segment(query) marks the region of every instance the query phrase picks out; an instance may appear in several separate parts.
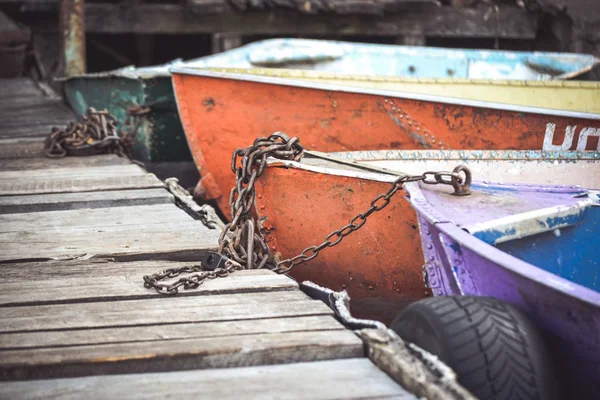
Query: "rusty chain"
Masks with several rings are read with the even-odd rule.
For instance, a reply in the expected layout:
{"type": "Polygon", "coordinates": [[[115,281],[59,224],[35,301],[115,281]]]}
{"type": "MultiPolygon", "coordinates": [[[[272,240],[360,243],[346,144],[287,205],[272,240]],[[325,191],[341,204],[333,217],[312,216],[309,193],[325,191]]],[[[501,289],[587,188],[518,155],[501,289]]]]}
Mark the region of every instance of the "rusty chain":
{"type": "Polygon", "coordinates": [[[44,143],[44,151],[46,156],[50,158],[60,158],[70,155],[76,156],[106,153],[115,153],[123,157],[131,158],[131,148],[135,143],[137,132],[142,122],[141,117],[150,111],[149,107],[139,106],[127,108],[127,117],[122,130],[122,136],[118,135],[116,120],[107,110],[98,111],[91,106],[78,122],[71,122],[63,129],[53,128],[44,143]]]}
{"type": "MultiPolygon", "coordinates": [[[[300,161],[304,151],[296,137],[290,139],[286,134],[278,132],[266,138],[258,138],[250,147],[236,149],[233,154],[231,168],[236,177],[236,183],[231,192],[229,201],[233,220],[223,228],[219,240],[218,254],[237,268],[228,269],[226,275],[237,269],[251,269],[266,268],[278,273],[286,273],[296,266],[313,259],[325,248],[336,246],[347,236],[359,229],[366,223],[369,216],[384,209],[390,202],[392,197],[408,182],[422,182],[426,184],[442,184],[453,185],[456,195],[465,195],[470,193],[471,174],[469,169],[462,165],[455,168],[453,172],[426,172],[420,175],[403,175],[398,177],[387,192],[375,197],[367,210],[354,216],[348,224],[329,234],[321,244],[309,246],[296,256],[281,260],[279,254],[273,255],[266,242],[264,228],[253,218],[253,209],[255,205],[255,182],[264,172],[268,157],[286,160],[300,161]]],[[[179,286],[198,287],[199,276],[185,277],[170,285],[157,283],[162,279],[176,276],[187,271],[186,267],[181,269],[169,270],[144,278],[146,287],[155,289],[161,294],[175,294],[179,286]]],[[[201,271],[203,265],[199,265],[194,271],[201,271]]]]}
{"type": "Polygon", "coordinates": [[[201,285],[204,281],[227,276],[236,270],[244,269],[240,264],[217,253],[209,252],[205,256],[201,263],[196,265],[168,269],[152,275],[143,276],[145,288],[154,288],[158,293],[168,295],[173,295],[178,293],[179,287],[183,286],[185,290],[196,288],[201,285]],[[180,279],[173,283],[169,284],[160,283],[161,280],[176,277],[183,273],[193,273],[193,274],[180,279]]]}

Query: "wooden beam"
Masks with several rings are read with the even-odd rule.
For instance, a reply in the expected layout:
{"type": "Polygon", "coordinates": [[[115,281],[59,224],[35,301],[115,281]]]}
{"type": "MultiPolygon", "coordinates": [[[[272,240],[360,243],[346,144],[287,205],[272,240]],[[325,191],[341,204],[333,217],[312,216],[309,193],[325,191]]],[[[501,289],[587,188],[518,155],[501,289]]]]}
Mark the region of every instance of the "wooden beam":
{"type": "Polygon", "coordinates": [[[314,16],[286,10],[262,11],[251,11],[243,13],[230,12],[215,15],[190,13],[184,6],[175,4],[142,4],[134,8],[105,3],[86,4],[86,31],[96,33],[181,34],[195,34],[221,32],[233,32],[243,35],[257,34],[272,35],[296,34],[301,35],[342,35],[402,36],[423,35],[430,37],[448,36],[457,37],[489,37],[535,39],[537,26],[537,14],[527,12],[516,7],[509,6],[500,8],[500,23],[497,31],[495,18],[484,19],[488,9],[440,7],[430,5],[412,8],[401,12],[389,13],[380,17],[357,15],[340,15],[321,13],[314,16]]]}
{"type": "Polygon", "coordinates": [[[60,11],[61,49],[61,65],[64,69],[66,76],[70,76],[84,74],[86,70],[85,28],[85,0],[61,0],[60,11]]]}
{"type": "Polygon", "coordinates": [[[0,397],[10,399],[64,399],[83,398],[107,399],[125,398],[130,399],[167,398],[187,398],[228,400],[247,399],[315,399],[326,400],[341,399],[416,400],[416,397],[403,389],[367,360],[352,359],[239,368],[224,370],[215,369],[178,372],[137,374],[114,376],[100,376],[83,378],[3,383],[0,387],[0,397]]]}

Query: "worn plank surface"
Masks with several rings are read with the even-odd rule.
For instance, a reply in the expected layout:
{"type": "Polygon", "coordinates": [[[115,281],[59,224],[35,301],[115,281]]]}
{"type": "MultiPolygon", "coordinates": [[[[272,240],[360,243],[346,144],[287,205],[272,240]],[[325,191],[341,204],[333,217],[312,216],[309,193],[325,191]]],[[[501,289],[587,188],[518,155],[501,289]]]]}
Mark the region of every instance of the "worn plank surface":
{"type": "Polygon", "coordinates": [[[53,127],[64,127],[66,123],[74,118],[74,114],[56,94],[38,86],[31,80],[27,78],[17,79],[0,79],[0,138],[32,137],[48,135],[53,127]]]}
{"type": "Polygon", "coordinates": [[[0,214],[25,213],[32,212],[66,210],[70,210],[86,208],[99,208],[174,203],[174,196],[163,189],[138,189],[136,190],[102,191],[94,192],[66,193],[51,194],[12,196],[0,196],[0,214]]]}
{"type": "Polygon", "coordinates": [[[44,138],[13,138],[11,139],[0,139],[0,160],[4,161],[7,160],[15,160],[21,158],[29,158],[44,157],[43,149],[44,143],[44,138]]]}
{"type": "Polygon", "coordinates": [[[288,315],[310,315],[329,314],[330,310],[324,303],[310,300],[301,291],[278,291],[263,293],[224,294],[216,296],[179,296],[168,298],[157,298],[137,300],[45,305],[35,306],[6,307],[0,308],[0,332],[94,328],[103,328],[107,327],[174,323],[219,321],[239,319],[282,317],[288,315]]]}
{"type": "Polygon", "coordinates": [[[161,340],[162,341],[67,347],[46,349],[3,351],[0,369],[0,378],[9,379],[29,379],[46,378],[139,372],[150,372],[204,368],[220,368],[350,358],[364,356],[362,341],[352,332],[344,330],[340,331],[315,331],[249,335],[193,339],[161,340]]]}
{"type": "Polygon", "coordinates": [[[36,399],[40,398],[70,399],[85,398],[91,396],[98,399],[112,399],[126,397],[130,399],[162,398],[167,397],[177,398],[222,399],[305,399],[325,400],[330,399],[396,399],[401,400],[416,399],[375,367],[366,359],[354,359],[313,362],[271,366],[233,368],[226,371],[218,370],[191,371],[92,377],[41,381],[0,383],[0,396],[13,399],[36,399]]]}
{"type": "MultiPolygon", "coordinates": [[[[0,306],[15,305],[65,303],[114,300],[139,299],[164,296],[154,291],[143,287],[143,276],[169,268],[176,268],[186,265],[195,265],[191,263],[175,263],[171,262],[162,264],[161,268],[150,269],[146,266],[128,274],[98,276],[94,280],[89,276],[69,279],[59,278],[43,280],[35,279],[35,271],[30,272],[33,277],[32,281],[0,282],[0,306]]],[[[256,271],[237,271],[226,279],[217,279],[207,281],[196,290],[187,292],[182,289],[182,295],[210,295],[232,293],[267,292],[283,290],[292,290],[297,288],[297,284],[287,277],[264,270],[256,271]]]]}
{"type": "MultiPolygon", "coordinates": [[[[8,160],[6,159],[0,159],[0,171],[42,170],[61,168],[88,168],[104,166],[132,165],[129,159],[112,154],[98,155],[76,157],[69,157],[50,159],[45,157],[31,158],[21,158],[8,160]]],[[[39,140],[36,142],[40,144],[40,150],[42,146],[39,140]]],[[[6,145],[9,146],[8,142],[6,145]]]]}
{"type": "MultiPolygon", "coordinates": [[[[60,159],[52,168],[44,167],[44,164],[50,164],[55,160],[41,159],[24,159],[17,163],[17,169],[0,170],[0,196],[84,192],[107,190],[155,188],[164,187],[163,183],[154,175],[131,163],[123,164],[123,160],[110,156],[100,156],[91,160],[91,166],[87,165],[84,159],[74,158],[60,159]],[[115,161],[115,165],[110,163],[111,160],[115,161]],[[109,157],[105,160],[101,157],[109,157]]],[[[7,160],[5,164],[10,164],[12,160],[7,160]]]]}
{"type": "Polygon", "coordinates": [[[238,335],[314,331],[332,331],[345,329],[330,315],[315,315],[311,316],[299,316],[292,318],[275,318],[217,321],[206,323],[186,323],[108,328],[74,330],[25,332],[15,333],[5,333],[1,335],[0,350],[17,350],[37,348],[67,347],[71,346],[124,343],[180,339],[222,337],[238,335]]]}

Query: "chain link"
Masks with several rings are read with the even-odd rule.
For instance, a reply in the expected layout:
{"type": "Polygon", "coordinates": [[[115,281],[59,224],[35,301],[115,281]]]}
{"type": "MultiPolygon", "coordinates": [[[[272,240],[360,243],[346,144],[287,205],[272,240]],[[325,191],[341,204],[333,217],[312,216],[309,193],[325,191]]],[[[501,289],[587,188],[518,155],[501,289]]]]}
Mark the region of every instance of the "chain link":
{"type": "MultiPolygon", "coordinates": [[[[277,132],[266,138],[257,138],[250,147],[236,149],[233,154],[231,168],[236,177],[236,182],[230,193],[230,204],[232,219],[222,230],[219,240],[218,254],[233,262],[241,268],[252,269],[266,268],[279,273],[286,273],[296,266],[313,259],[324,249],[336,246],[347,236],[361,228],[372,214],[382,210],[388,206],[393,196],[408,182],[421,182],[432,185],[439,184],[453,185],[456,195],[465,195],[470,193],[471,173],[467,167],[459,166],[452,172],[426,172],[421,175],[400,175],[392,184],[388,191],[375,197],[367,210],[354,216],[349,223],[329,234],[321,244],[309,246],[296,256],[282,260],[279,253],[273,255],[265,239],[265,231],[253,216],[256,195],[255,190],[255,182],[264,173],[269,157],[285,160],[299,161],[302,157],[304,150],[296,137],[290,139],[285,133],[277,132]]],[[[186,284],[185,277],[170,286],[160,286],[160,291],[156,284],[146,287],[155,287],[159,293],[173,294],[177,287],[196,287],[207,278],[202,276],[186,284]]],[[[187,271],[186,267],[178,270],[168,270],[155,277],[155,281],[175,276],[187,271]]]]}
{"type": "Polygon", "coordinates": [[[150,275],[143,276],[145,288],[154,288],[159,294],[170,295],[174,295],[178,293],[180,287],[184,286],[184,289],[194,289],[198,287],[207,280],[209,280],[221,277],[225,277],[237,270],[243,269],[243,266],[236,262],[213,252],[208,252],[201,264],[169,269],[150,275]],[[179,279],[171,284],[160,283],[161,280],[175,278],[184,273],[189,273],[193,274],[179,279]]]}
{"type": "Polygon", "coordinates": [[[44,143],[44,151],[46,156],[50,158],[60,158],[70,155],[86,155],[106,153],[115,153],[121,156],[131,158],[131,148],[135,143],[138,130],[142,122],[141,117],[149,113],[151,109],[141,106],[127,108],[127,117],[123,127],[121,136],[117,134],[116,119],[106,110],[98,111],[91,106],[78,122],[71,122],[63,129],[53,128],[44,143]]]}

